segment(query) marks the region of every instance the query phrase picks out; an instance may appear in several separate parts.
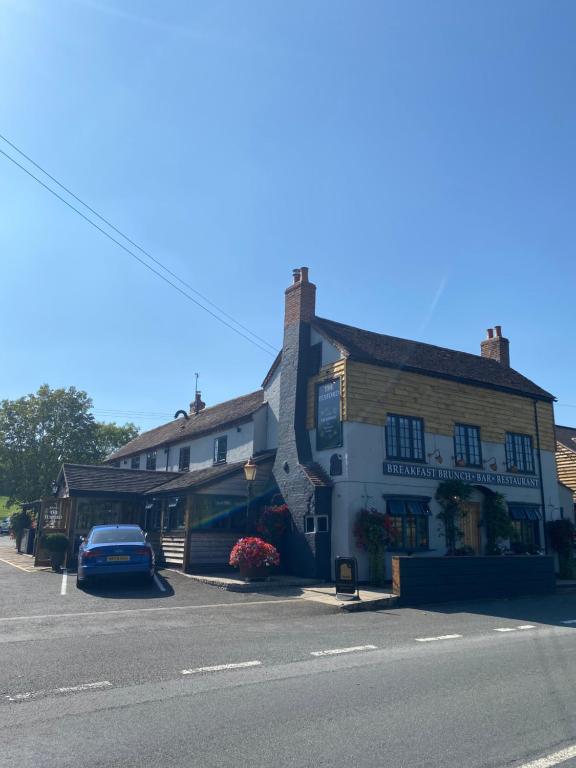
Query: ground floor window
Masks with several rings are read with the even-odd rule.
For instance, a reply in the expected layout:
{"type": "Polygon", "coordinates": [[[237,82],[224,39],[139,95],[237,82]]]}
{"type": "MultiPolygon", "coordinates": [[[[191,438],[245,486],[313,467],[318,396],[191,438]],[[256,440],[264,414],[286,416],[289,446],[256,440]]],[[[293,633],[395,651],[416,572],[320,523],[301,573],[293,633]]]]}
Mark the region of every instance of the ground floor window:
{"type": "Polygon", "coordinates": [[[181,497],[169,497],[166,502],[166,506],[164,514],[164,530],[168,530],[183,529],[185,526],[185,516],[186,508],[185,499],[181,497]]]}
{"type": "Polygon", "coordinates": [[[536,505],[515,505],[511,504],[509,507],[509,512],[512,522],[511,549],[519,553],[531,552],[540,549],[541,544],[540,535],[540,508],[536,505]]]}
{"type": "Polygon", "coordinates": [[[160,530],[161,524],[161,504],[157,501],[150,501],[145,504],[145,530],[151,532],[160,530]]]}
{"type": "Polygon", "coordinates": [[[242,497],[225,496],[204,494],[195,494],[192,500],[190,522],[192,530],[227,530],[245,533],[247,521],[246,499],[242,497]]]}
{"type": "Polygon", "coordinates": [[[122,503],[114,501],[78,501],[76,517],[76,528],[82,530],[86,530],[95,525],[113,524],[121,522],[121,511],[122,503]]]}
{"type": "Polygon", "coordinates": [[[422,550],[429,549],[429,522],[430,512],[427,499],[403,499],[395,498],[387,500],[387,512],[390,516],[392,530],[395,541],[391,548],[397,550],[422,550]]]}

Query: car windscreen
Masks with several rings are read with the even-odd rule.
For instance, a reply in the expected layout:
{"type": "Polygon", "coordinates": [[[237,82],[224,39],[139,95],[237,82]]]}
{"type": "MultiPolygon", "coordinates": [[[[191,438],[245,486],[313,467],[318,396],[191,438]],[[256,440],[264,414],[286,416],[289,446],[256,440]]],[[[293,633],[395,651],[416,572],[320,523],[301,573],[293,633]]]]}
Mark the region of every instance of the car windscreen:
{"type": "Polygon", "coordinates": [[[124,543],[144,543],[145,539],[141,530],[137,528],[123,529],[107,529],[94,531],[90,539],[90,544],[124,543]]]}

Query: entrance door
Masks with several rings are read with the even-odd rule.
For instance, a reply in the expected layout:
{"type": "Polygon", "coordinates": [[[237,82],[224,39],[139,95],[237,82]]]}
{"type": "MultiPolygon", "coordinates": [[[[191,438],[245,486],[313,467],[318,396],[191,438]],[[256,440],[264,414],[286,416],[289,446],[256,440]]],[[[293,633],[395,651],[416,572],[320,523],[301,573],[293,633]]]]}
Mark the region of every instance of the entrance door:
{"type": "Polygon", "coordinates": [[[480,527],[479,529],[481,510],[481,506],[479,502],[467,502],[464,506],[466,513],[462,519],[460,527],[464,535],[461,541],[461,546],[469,546],[474,550],[475,554],[479,555],[481,550],[480,527]]]}

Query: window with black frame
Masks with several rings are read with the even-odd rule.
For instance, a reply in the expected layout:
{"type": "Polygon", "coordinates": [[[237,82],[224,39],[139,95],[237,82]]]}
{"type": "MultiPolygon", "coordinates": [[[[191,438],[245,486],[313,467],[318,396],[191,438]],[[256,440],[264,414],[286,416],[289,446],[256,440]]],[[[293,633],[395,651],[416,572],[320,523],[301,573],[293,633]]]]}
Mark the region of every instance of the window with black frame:
{"type": "Polygon", "coordinates": [[[387,512],[390,517],[391,525],[391,531],[394,542],[390,549],[412,551],[429,549],[429,519],[431,514],[427,499],[394,498],[387,500],[387,512]]]}
{"type": "Polygon", "coordinates": [[[482,466],[482,460],[480,434],[480,428],[476,426],[461,424],[456,424],[454,430],[454,439],[455,463],[459,466],[463,466],[478,467],[482,466]]]}
{"type": "Polygon", "coordinates": [[[190,466],[190,446],[185,446],[187,447],[180,448],[179,455],[179,471],[183,472],[189,470],[190,466]]]}
{"type": "Polygon", "coordinates": [[[524,434],[513,433],[507,432],[505,445],[507,470],[514,472],[518,472],[526,474],[534,474],[535,470],[532,436],[524,434]]]}
{"type": "Polygon", "coordinates": [[[157,454],[156,450],[147,452],[146,457],[146,470],[156,470],[156,466],[157,454]]]}
{"type": "Polygon", "coordinates": [[[131,458],[131,469],[140,469],[140,455],[131,458]]]}
{"type": "Polygon", "coordinates": [[[226,463],[227,459],[227,436],[223,436],[214,439],[214,464],[221,464],[226,463]]]}
{"type": "Polygon", "coordinates": [[[424,445],[424,426],[422,418],[388,414],[386,428],[386,443],[387,457],[393,459],[424,461],[425,450],[424,445]]]}
{"type": "Polygon", "coordinates": [[[540,507],[536,505],[508,504],[512,530],[510,539],[511,549],[519,554],[528,553],[533,553],[540,549],[540,522],[541,518],[540,507]]]}

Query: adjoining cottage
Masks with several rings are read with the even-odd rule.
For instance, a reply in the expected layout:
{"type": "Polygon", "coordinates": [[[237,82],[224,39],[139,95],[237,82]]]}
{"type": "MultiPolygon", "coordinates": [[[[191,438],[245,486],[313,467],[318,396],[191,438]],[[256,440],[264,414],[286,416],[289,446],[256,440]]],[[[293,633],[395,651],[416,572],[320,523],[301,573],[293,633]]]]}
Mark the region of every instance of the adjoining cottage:
{"type": "Polygon", "coordinates": [[[562,486],[561,491],[562,496],[561,505],[563,511],[568,516],[576,510],[576,427],[572,427],[556,425],[556,457],[558,472],[558,477],[562,486]]]}
{"type": "Polygon", "coordinates": [[[359,510],[367,507],[390,513],[396,535],[396,550],[425,556],[443,554],[447,550],[434,515],[440,510],[434,497],[440,482],[455,478],[473,486],[464,523],[462,545],[479,554],[484,552],[483,500],[494,491],[504,494],[518,541],[531,550],[545,547],[545,522],[560,516],[559,488],[556,474],[553,396],[510,367],[509,343],[499,326],[489,330],[476,355],[363,330],[316,316],[316,288],[309,280],[307,267],[294,270],[293,283],[285,290],[284,345],[257,392],[205,409],[198,392],[188,412],[179,411],[174,421],[140,435],[109,458],[109,467],[82,468],[93,475],[82,489],[65,466],[59,480],[59,496],[77,498],[67,526],[77,534],[93,521],[133,516],[150,532],[166,562],[189,568],[224,565],[232,541],[247,530],[247,502],[243,466],[252,455],[258,465],[254,509],[282,498],[290,509],[291,523],[287,544],[289,567],[296,575],[332,579],[334,556],[357,554],[362,578],[367,578],[366,555],[356,549],[352,526],[359,510]],[[127,477],[142,477],[142,488],[124,504],[137,504],[130,512],[78,501],[90,491],[96,500],[106,486],[110,506],[117,488],[119,504],[127,477]],[[147,477],[157,475],[159,483],[149,486],[147,477]]]}

